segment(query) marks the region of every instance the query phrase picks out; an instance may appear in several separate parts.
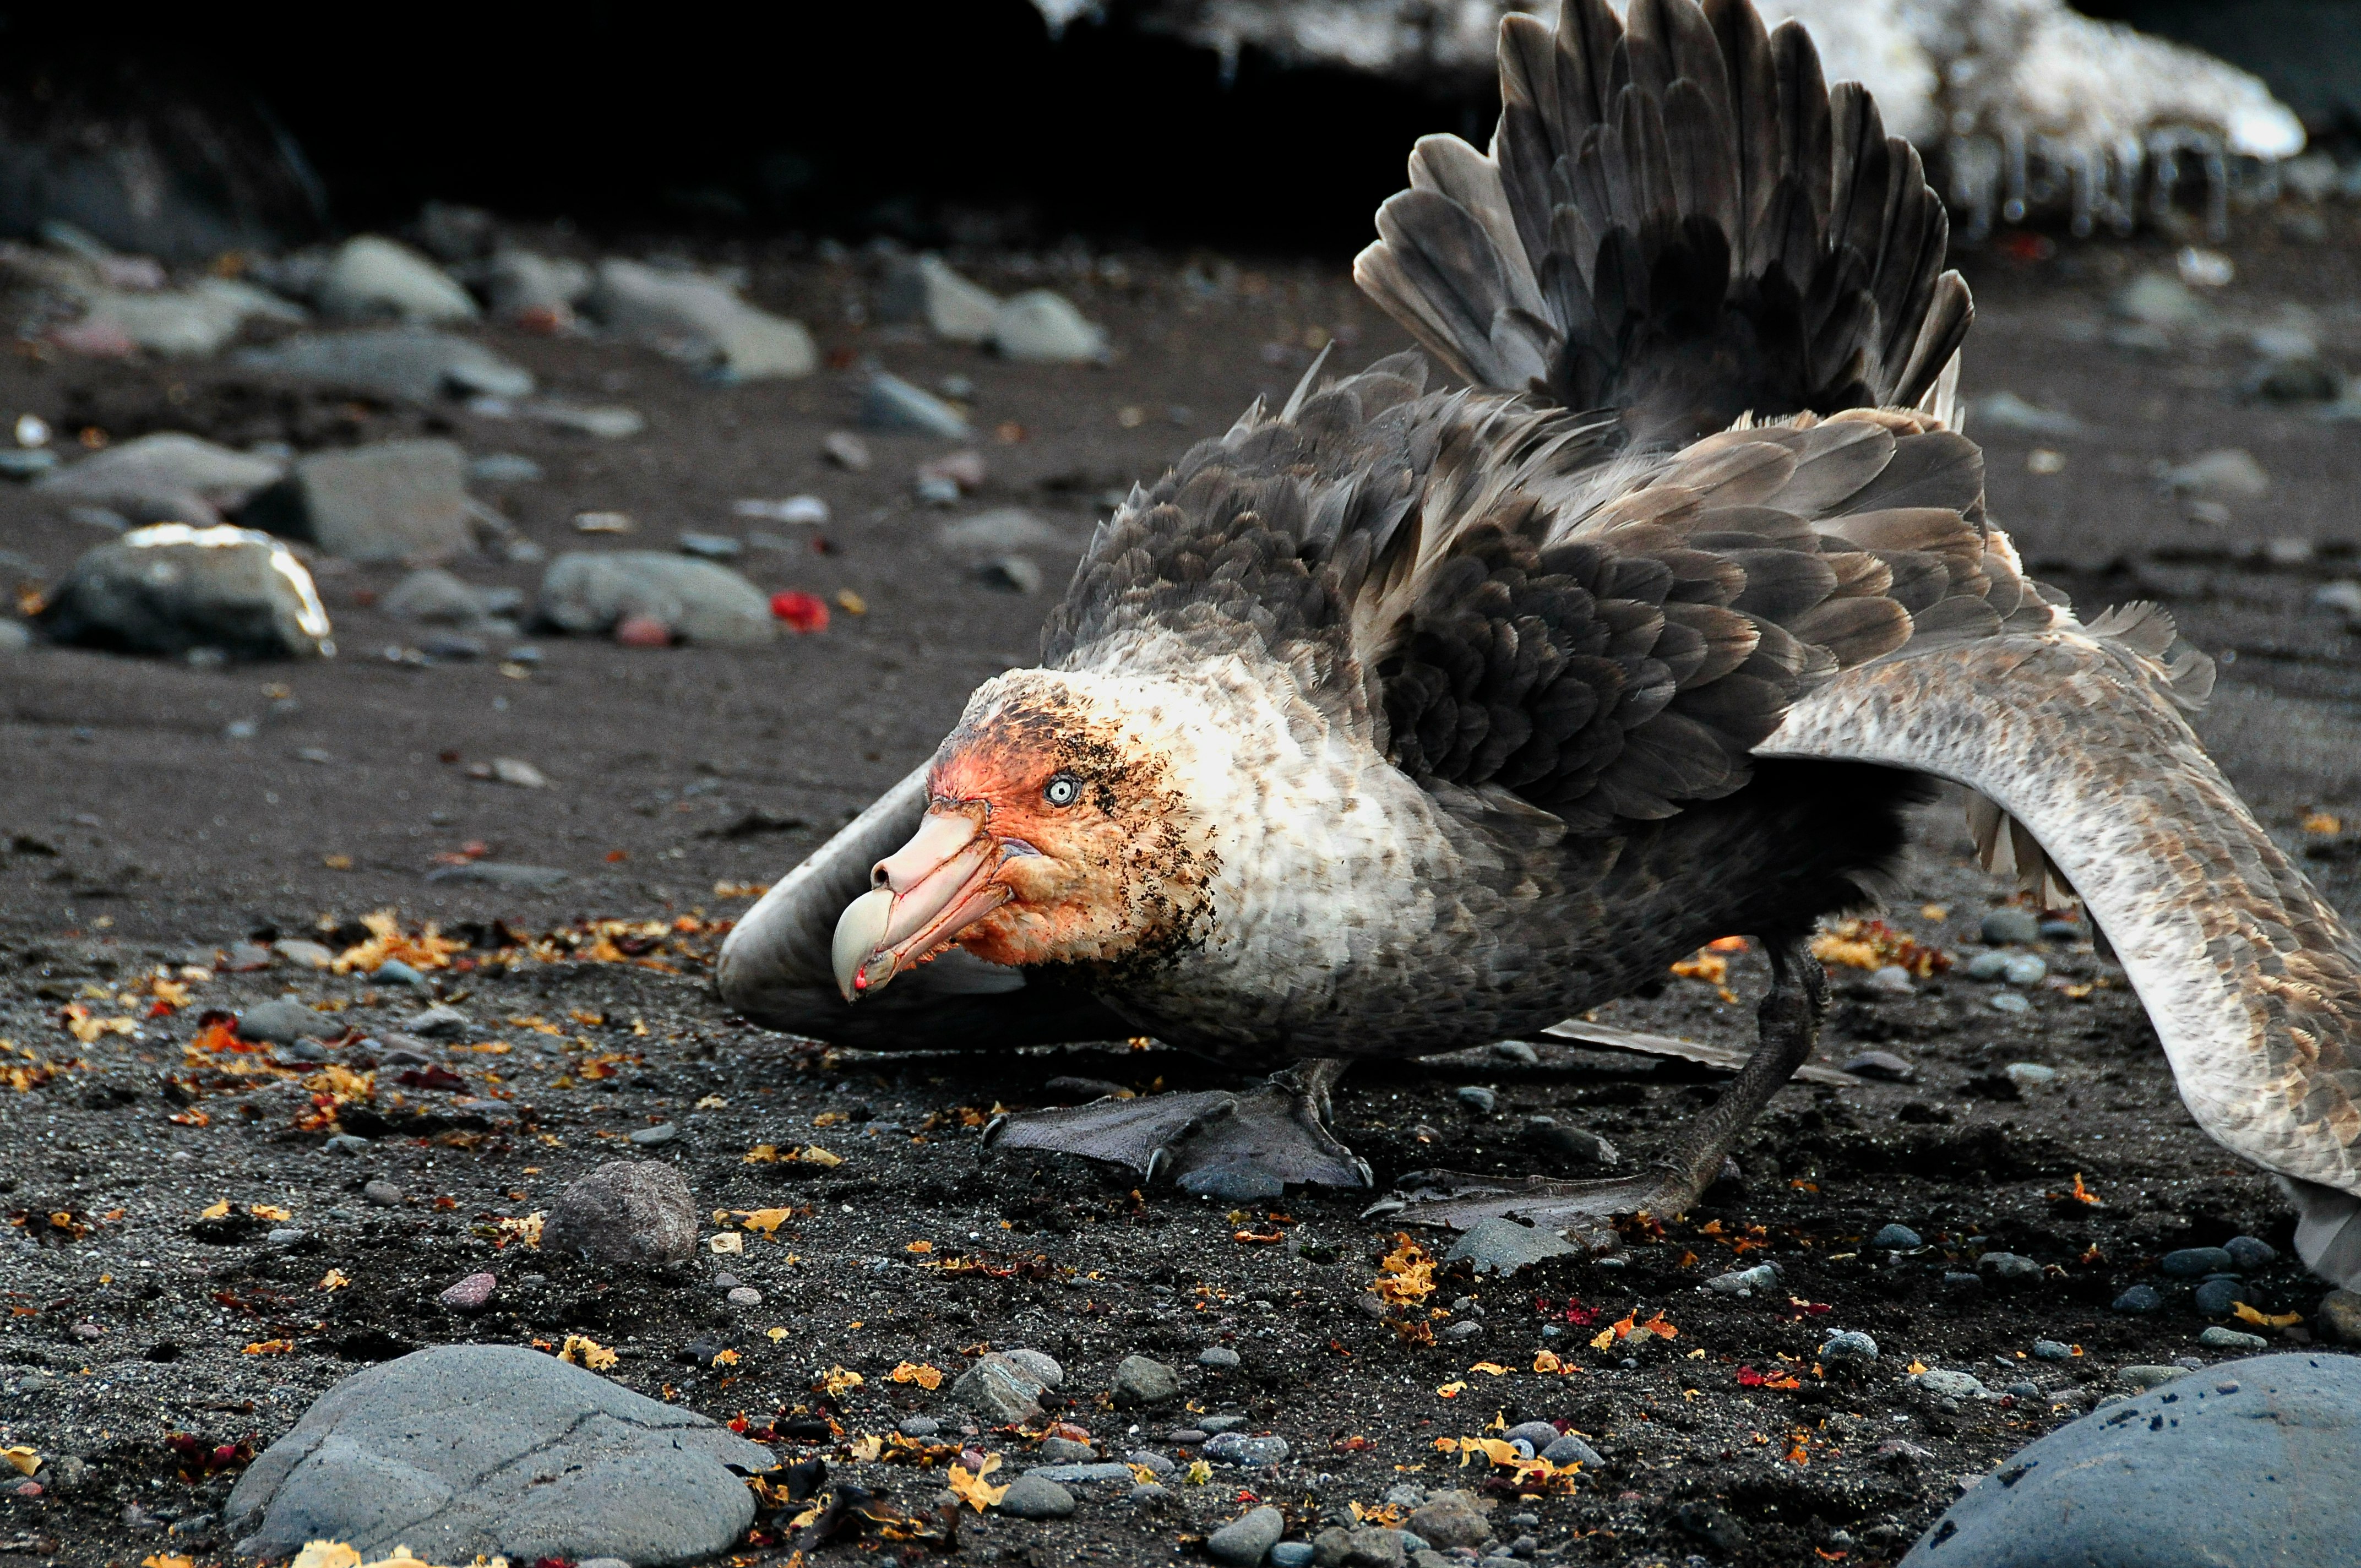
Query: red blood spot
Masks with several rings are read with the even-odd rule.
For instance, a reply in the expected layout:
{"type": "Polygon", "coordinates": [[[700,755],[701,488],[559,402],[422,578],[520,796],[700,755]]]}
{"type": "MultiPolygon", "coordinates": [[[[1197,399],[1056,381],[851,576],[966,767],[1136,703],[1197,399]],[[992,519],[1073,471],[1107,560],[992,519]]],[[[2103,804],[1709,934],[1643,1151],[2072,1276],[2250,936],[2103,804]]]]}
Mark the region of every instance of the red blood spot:
{"type": "Polygon", "coordinates": [[[774,596],[771,602],[772,612],[775,618],[787,623],[799,634],[825,631],[829,624],[829,613],[827,604],[817,596],[798,591],[785,591],[774,596]]]}
{"type": "Polygon", "coordinates": [[[647,616],[631,616],[624,619],[616,625],[613,631],[613,639],[621,646],[640,648],[661,648],[669,646],[672,641],[672,630],[661,620],[647,616]]]}

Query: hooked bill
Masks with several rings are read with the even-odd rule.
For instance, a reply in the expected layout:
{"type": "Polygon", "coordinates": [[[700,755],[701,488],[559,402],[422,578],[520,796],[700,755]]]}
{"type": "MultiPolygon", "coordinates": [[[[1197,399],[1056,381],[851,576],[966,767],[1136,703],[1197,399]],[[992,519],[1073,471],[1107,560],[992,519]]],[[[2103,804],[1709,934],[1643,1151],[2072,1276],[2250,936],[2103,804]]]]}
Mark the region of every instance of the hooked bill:
{"type": "MultiPolygon", "coordinates": [[[[854,899],[844,910],[835,928],[831,951],[832,968],[843,998],[850,1003],[868,985],[863,972],[871,957],[885,938],[896,896],[890,887],[876,887],[854,899]]],[[[890,969],[890,955],[884,959],[890,969]]]]}

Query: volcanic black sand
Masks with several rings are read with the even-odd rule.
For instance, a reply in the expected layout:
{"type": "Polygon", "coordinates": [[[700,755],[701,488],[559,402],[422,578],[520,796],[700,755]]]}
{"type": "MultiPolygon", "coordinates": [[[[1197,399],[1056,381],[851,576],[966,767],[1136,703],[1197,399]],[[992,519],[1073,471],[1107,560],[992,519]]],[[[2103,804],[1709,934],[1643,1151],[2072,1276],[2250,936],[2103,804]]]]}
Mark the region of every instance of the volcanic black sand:
{"type": "MultiPolygon", "coordinates": [[[[1558,1257],[1503,1283],[1444,1265],[1424,1301],[1381,1321],[1363,1303],[1394,1230],[1356,1219],[1367,1195],[1310,1191],[1235,1211],[1101,1168],[979,1148],[985,1113],[1071,1099],[1071,1077],[1144,1091],[1230,1081],[1180,1054],[1124,1046],[990,1059],[863,1057],[752,1029],[713,1000],[706,965],[747,883],[770,883],[932,748],[978,680],[1030,658],[1038,622],[1106,497],[1290,383],[1323,339],[1351,368],[1403,343],[1335,266],[1126,256],[1120,268],[972,266],[993,287],[1054,282],[1113,331],[1108,368],[1022,367],[849,323],[874,283],[859,261],[744,253],[756,300],[812,323],[835,367],[806,381],[714,388],[642,349],[489,332],[557,393],[642,409],[646,433],[607,443],[469,413],[382,407],[258,384],[225,367],[0,356],[0,409],[117,440],[159,429],[308,448],[425,432],[535,459],[544,481],[479,489],[551,552],[582,545],[576,512],[624,510],[649,548],[686,530],[790,536],[741,563],[760,585],[866,605],[764,651],[643,651],[541,634],[533,668],[390,661],[420,635],[368,607],[400,573],[318,563],[341,653],[325,663],[211,668],[42,647],[0,666],[0,1193],[16,1229],[0,1247],[0,1435],[50,1463],[42,1497],[0,1494],[0,1561],[132,1563],[156,1552],[225,1560],[214,1514],[241,1464],[359,1365],[439,1342],[596,1340],[628,1386],[755,1427],[832,1415],[842,1437],[778,1447],[924,1509],[941,1471],[849,1459],[846,1445],[949,1398],[888,1376],[905,1360],[957,1374],[980,1346],[1044,1348],[1066,1365],[1063,1416],[1120,1455],[1202,1413],[1236,1412],[1293,1449],[1276,1473],[1221,1469],[1150,1507],[1093,1495],[1064,1522],[968,1518],[965,1561],[1165,1563],[1257,1495],[1308,1532],[1402,1484],[1488,1489],[1496,1530],[1576,1563],[1892,1561],[1972,1475],[2111,1391],[2122,1365],[2213,1358],[2182,1289],[2154,1317],[2110,1310],[2168,1250],[2253,1234],[2281,1251],[2245,1293],[2278,1340],[2322,1331],[2275,1192],[2193,1127],[2121,971],[2070,938],[2041,945],[2053,974],[2012,1014],[1957,970],[1892,995],[1841,964],[1822,1060],[1894,1052],[1916,1080],[1784,1091],[1697,1213],[1631,1234],[1620,1269],[1558,1257]],[[395,1029],[423,992],[291,964],[190,979],[183,967],[252,937],[351,945],[377,910],[475,943],[432,983],[478,1024],[436,1070],[383,1067],[334,1112],[367,1151],[329,1152],[327,1113],[247,1053],[192,1048],[203,1014],[291,992],[321,1008],[320,1034],[395,1029]],[[710,1211],[792,1210],[774,1234],[669,1271],[616,1274],[536,1252],[511,1228],[602,1159],[673,1162],[710,1211]],[[862,357],[926,384],[968,376],[989,481],[953,513],[912,499],[912,468],[952,444],[873,433],[866,474],[825,466],[822,435],[851,424],[862,357]],[[996,592],[934,539],[946,517],[1024,505],[1067,532],[1041,595],[996,592]],[[1568,1421],[1608,1462],[1532,1499],[1436,1442],[1482,1434],[1497,1417],[1568,1421]],[[1117,1413],[1100,1397],[1132,1352],[1180,1365],[1187,1408],[1117,1413]],[[2038,1386],[2037,1396],[1947,1403],[1911,1384],[1913,1364],[2038,1386]],[[470,856],[569,872],[546,893],[423,878],[470,856]],[[835,510],[821,530],[743,522],[731,501],[812,492],[835,510]],[[1989,1250],[2032,1257],[2042,1277],[2019,1285],[1944,1283],[1989,1250]],[[1852,1378],[1814,1359],[1833,1330],[1872,1334],[1882,1357],[1852,1378]],[[1700,1289],[1706,1277],[1772,1259],[1784,1283],[1741,1299],[1700,1289]],[[502,1283],[478,1317],[436,1304],[447,1285],[489,1268],[502,1283]],[[467,772],[497,757],[533,762],[551,787],[511,788],[467,772]],[[1867,1243],[1889,1221],[1919,1232],[1926,1250],[1893,1257],[1867,1243]],[[842,1161],[748,1162],[762,1146],[821,1146],[842,1161]],[[723,1303],[724,1270],[765,1293],[759,1308],[723,1303]],[[867,1379],[830,1402],[814,1389],[833,1366],[867,1379]],[[2025,1359],[2037,1337],[2080,1346],[2065,1363],[2025,1359]],[[2015,1062],[2057,1068],[2053,1085],[2020,1088],[2015,1062]],[[666,1121],[678,1136],[646,1149],[623,1135],[666,1121]],[[1235,1371],[1196,1365],[1211,1344],[1238,1350],[1235,1371]],[[372,1178],[402,1190],[398,1208],[362,1201],[372,1178]]],[[[2201,729],[2263,819],[2348,913],[2361,913],[2361,636],[2309,603],[2317,585],[2361,572],[2355,428],[2240,396],[2246,330],[2305,307],[2335,360],[2361,365],[2361,247],[2281,244],[2260,215],[2233,247],[2239,280],[2206,300],[2221,336],[2147,357],[2106,344],[2105,300],[2136,269],[2172,265],[2162,242],[1969,260],[1982,307],[1964,390],[2010,390],[2084,422],[2062,439],[1985,428],[1993,514],[2081,605],[2158,597],[2223,667],[2201,729]],[[2224,525],[2189,521],[2151,471],[2219,447],[2247,448],[2273,485],[2224,525]]],[[[1337,1100],[1339,1131],[1389,1180],[1422,1167],[1534,1169],[1528,1115],[1578,1123],[1640,1159],[1717,1091],[1698,1070],[1544,1045],[1537,1067],[1499,1057],[1356,1069],[1337,1100]],[[1455,1098],[1470,1082],[1499,1091],[1489,1116],[1455,1098]]],[[[1955,807],[1930,808],[1889,925],[1960,960],[2008,890],[1970,866],[1955,807]]],[[[1744,1046],[1762,967],[1740,954],[1727,983],[1679,978],[1601,1020],[1744,1046]]],[[[0,492],[0,543],[49,581],[102,537],[14,487],[0,492]]],[[[532,587],[539,568],[487,556],[456,565],[471,581],[532,587]]],[[[975,1440],[1020,1469],[1032,1440],[1003,1431],[975,1440]]]]}

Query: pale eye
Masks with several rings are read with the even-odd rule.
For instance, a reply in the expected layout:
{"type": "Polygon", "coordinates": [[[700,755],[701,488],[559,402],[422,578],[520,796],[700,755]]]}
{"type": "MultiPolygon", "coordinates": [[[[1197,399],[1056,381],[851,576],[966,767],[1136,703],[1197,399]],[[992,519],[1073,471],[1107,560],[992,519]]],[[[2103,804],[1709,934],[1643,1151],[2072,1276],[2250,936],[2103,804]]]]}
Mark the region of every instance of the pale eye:
{"type": "Polygon", "coordinates": [[[1044,799],[1052,806],[1061,807],[1072,805],[1079,797],[1081,792],[1079,781],[1071,775],[1062,773],[1054,777],[1044,788],[1044,799]]]}

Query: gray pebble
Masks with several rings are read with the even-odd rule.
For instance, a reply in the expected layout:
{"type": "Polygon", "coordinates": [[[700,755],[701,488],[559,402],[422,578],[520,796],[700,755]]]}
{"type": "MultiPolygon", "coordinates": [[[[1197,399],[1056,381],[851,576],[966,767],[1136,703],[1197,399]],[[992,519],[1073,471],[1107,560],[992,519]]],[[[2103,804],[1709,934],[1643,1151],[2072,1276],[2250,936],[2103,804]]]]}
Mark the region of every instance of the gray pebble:
{"type": "Polygon", "coordinates": [[[1745,1269],[1730,1271],[1706,1280],[1706,1288],[1714,1293],[1733,1296],[1747,1296],[1758,1290],[1771,1290],[1780,1284],[1780,1272],[1775,1265],[1768,1262],[1745,1269]]]}
{"type": "Polygon", "coordinates": [[[1576,1436],[1568,1433],[1562,1435],[1542,1449],[1538,1456],[1555,1465],[1580,1464],[1589,1468],[1604,1465],[1604,1460],[1591,1446],[1576,1436]]]}
{"type": "Polygon", "coordinates": [[[2175,1250],[2164,1255],[2159,1264],[2162,1272],[2176,1278],[2195,1278],[2209,1274],[2229,1271],[2233,1266],[2233,1256],[2224,1247],[2193,1247],[2175,1250]]]}
{"type": "Polygon", "coordinates": [[[349,1157],[368,1152],[371,1146],[368,1140],[350,1134],[339,1134],[328,1139],[323,1146],[324,1152],[349,1157]]]}
{"type": "Polygon", "coordinates": [[[2132,1286],[2121,1293],[2112,1304],[2114,1310],[2130,1314],[2149,1314],[2159,1310],[2163,1304],[2163,1297],[2155,1288],[2143,1284],[2132,1286]]]}
{"type": "Polygon", "coordinates": [[[2010,984],[2022,987],[2037,984],[2048,976],[2047,962],[2038,955],[2026,953],[2009,956],[2004,967],[2002,977],[2010,984]]]}
{"type": "Polygon", "coordinates": [[[390,1182],[381,1179],[370,1179],[363,1186],[362,1196],[365,1202],[376,1207],[398,1207],[403,1202],[404,1195],[401,1189],[390,1182]]]}
{"type": "Polygon", "coordinates": [[[1158,1483],[1137,1484],[1127,1494],[1127,1500],[1136,1505],[1147,1505],[1163,1502],[1170,1497],[1171,1494],[1169,1488],[1158,1483]]]}
{"type": "Polygon", "coordinates": [[[2013,991],[2000,991],[1989,998],[1989,1005],[1993,1010],[2011,1014],[2021,1014],[2031,1012],[2031,1003],[2028,999],[2020,993],[2013,991]]]}
{"type": "Polygon", "coordinates": [[[445,1289],[438,1298],[442,1304],[454,1310],[466,1313],[480,1310],[489,1300],[498,1284],[497,1276],[489,1272],[479,1272],[467,1277],[445,1289]]]}
{"type": "Polygon", "coordinates": [[[2146,1364],[2134,1364],[2118,1368],[2115,1376],[2119,1381],[2128,1387],[2144,1391],[2185,1376],[2191,1369],[2183,1366],[2146,1364]]]}
{"type": "Polygon", "coordinates": [[[1028,1476],[1062,1485],[1121,1482],[1128,1486],[1136,1479],[1127,1465],[1111,1462],[1098,1463],[1067,1463],[1034,1466],[1026,1473],[1028,1476]]]}
{"type": "Polygon", "coordinates": [[[1028,595],[1038,591],[1044,581],[1042,568],[1024,555],[1004,554],[974,566],[972,576],[984,586],[1008,592],[1028,595]]]}
{"type": "Polygon", "coordinates": [[[2042,1277],[2042,1266],[2031,1258],[2006,1252],[1988,1252],[1980,1258],[1978,1264],[1980,1271],[2004,1283],[2026,1283],[2039,1280],[2042,1277]]]}
{"type": "Polygon", "coordinates": [[[1210,1533],[1204,1541],[1208,1554],[1225,1568],[1255,1568],[1279,1541],[1284,1530],[1284,1517],[1277,1508],[1263,1506],[1210,1533]]]}
{"type": "Polygon", "coordinates": [[[1915,1250],[1923,1245],[1919,1234],[1900,1223],[1889,1223],[1878,1231],[1871,1241],[1871,1245],[1878,1249],[1902,1251],[1915,1250]]]}
{"type": "Polygon", "coordinates": [[[1857,1054],[1843,1063],[1840,1069],[1850,1075],[1884,1081],[1909,1081],[1916,1078],[1916,1067],[1905,1058],[1888,1051],[1876,1050],[1857,1054]]]}
{"type": "Polygon", "coordinates": [[[1386,1506],[1414,1509],[1425,1501],[1426,1494],[1425,1489],[1414,1484],[1403,1483],[1389,1488],[1382,1497],[1386,1506]]]}
{"type": "Polygon", "coordinates": [[[1284,1439],[1277,1436],[1248,1437],[1241,1433],[1226,1432],[1214,1435],[1202,1447],[1204,1458],[1214,1463],[1256,1468],[1278,1464],[1285,1461],[1290,1449],[1284,1439]]]}
{"type": "Polygon", "coordinates": [[[2074,1359],[2074,1352],[2070,1345],[2049,1339],[2036,1339],[2031,1347],[2031,1354],[2036,1359],[2057,1363],[2068,1362],[2074,1359]]]}
{"type": "Polygon", "coordinates": [[[2039,938],[2039,918],[2034,912],[2015,905],[1993,910],[1985,915],[1981,924],[1982,940],[1992,946],[2032,943],[2039,938]]]}
{"type": "Polygon", "coordinates": [[[940,1424],[935,1418],[920,1415],[904,1417],[897,1424],[896,1431],[901,1435],[913,1438],[926,1438],[937,1435],[940,1430],[940,1424]]]}
{"type": "Polygon", "coordinates": [[[1005,1493],[995,1507],[997,1511],[1012,1517],[1029,1519],[1067,1518],[1074,1512],[1077,1505],[1072,1494],[1059,1483],[1036,1475],[1026,1474],[1009,1483],[1005,1493]]]}
{"type": "MultiPolygon", "coordinates": [[[[1038,1452],[1043,1460],[1055,1464],[1063,1464],[1091,1461],[1096,1457],[1091,1443],[1052,1435],[1040,1440],[1038,1452]]],[[[1052,1479],[1066,1479],[1060,1475],[1052,1479]]]]}
{"type": "Polygon", "coordinates": [[[1269,1548],[1268,1561],[1276,1568],[1305,1568],[1313,1562],[1314,1551],[1312,1543],[1303,1541],[1282,1541],[1269,1548]]]}
{"type": "Polygon", "coordinates": [[[1540,1060],[1537,1051],[1530,1043],[1517,1040],[1496,1041],[1491,1047],[1496,1057],[1525,1066],[1538,1066],[1540,1060]]]}
{"type": "Polygon", "coordinates": [[[1877,1361],[1880,1352],[1875,1340],[1869,1334],[1857,1331],[1844,1331],[1834,1334],[1821,1346],[1818,1354],[1823,1363],[1842,1363],[1863,1364],[1877,1361]]]}
{"type": "Polygon", "coordinates": [[[2236,1236],[2225,1243],[2224,1248],[2232,1257],[2234,1266],[2241,1271],[2252,1272],[2266,1266],[2276,1259],[2276,1250],[2268,1244],[2251,1236],[2236,1236]]]}
{"type": "Polygon", "coordinates": [[[634,1131],[628,1135],[628,1142],[644,1147],[656,1146],[670,1143],[677,1136],[678,1130],[676,1124],[671,1122],[665,1122],[634,1131]]]}
{"type": "Polygon", "coordinates": [[[1225,1346],[1215,1345],[1207,1347],[1200,1352],[1197,1359],[1198,1365],[1210,1368],[1228,1369],[1239,1367],[1241,1359],[1237,1352],[1225,1346]]]}
{"type": "Polygon", "coordinates": [[[2085,935],[2082,927],[2074,921],[2060,919],[2043,919],[2037,927],[2038,936],[2045,940],[2073,942],[2082,940],[2085,935]]]}
{"type": "Polygon", "coordinates": [[[1956,1270],[1946,1270],[1941,1277],[1941,1287],[1948,1293],[1963,1296],[1979,1295],[1983,1288],[1983,1280],[1979,1274],[1956,1270]]]}
{"type": "Polygon", "coordinates": [[[2030,1062],[2012,1062],[2004,1070],[2006,1078],[2020,1092],[2048,1088],[2058,1080],[2059,1074],[2057,1069],[2044,1064],[2030,1062]]]}
{"type": "Polygon", "coordinates": [[[594,1557],[583,1560],[577,1564],[577,1568],[633,1568],[627,1560],[614,1557],[594,1557]]]}
{"type": "Polygon", "coordinates": [[[1482,1323],[1470,1320],[1464,1320],[1454,1323],[1444,1330],[1443,1337],[1453,1340],[1466,1340],[1477,1336],[1482,1331],[1482,1323]]]}
{"type": "Polygon", "coordinates": [[[1007,1359],[1030,1375],[1046,1388],[1054,1389],[1062,1384],[1064,1375],[1060,1364],[1049,1354],[1037,1349],[1018,1348],[1005,1353],[1007,1359]]]}
{"type": "Polygon", "coordinates": [[[1899,995],[1911,995],[1916,990],[1909,970],[1898,965],[1885,965],[1870,973],[1867,983],[1870,989],[1882,994],[1899,995]]]}
{"type": "Polygon", "coordinates": [[[1235,1415],[1216,1415],[1202,1418],[1198,1424],[1203,1433],[1217,1434],[1236,1431],[1247,1425],[1246,1417],[1235,1415]]]}
{"type": "Polygon", "coordinates": [[[274,1227],[266,1236],[267,1245],[277,1247],[290,1247],[299,1245],[306,1239],[309,1233],[299,1227],[274,1227]]]}
{"type": "Polygon", "coordinates": [[[1940,1398],[1982,1398],[1989,1395],[1990,1391],[1982,1382],[1971,1375],[1961,1371],[1934,1368],[1916,1375],[1915,1380],[1921,1388],[1940,1398]]]}
{"type": "Polygon", "coordinates": [[[2198,1335],[2200,1344],[2213,1349],[2245,1352],[2260,1352],[2268,1349],[2268,1341],[2261,1336],[2234,1330],[2219,1325],[2210,1325],[2198,1335]]]}
{"type": "Polygon", "coordinates": [[[1142,1448],[1125,1455],[1125,1463],[1148,1469],[1159,1477],[1170,1475],[1177,1466],[1171,1458],[1159,1451],[1142,1448]]]}
{"type": "Polygon", "coordinates": [[[742,1282],[736,1275],[725,1271],[715,1276],[712,1281],[714,1287],[725,1291],[738,1288],[742,1282]]]}
{"type": "Polygon", "coordinates": [[[2246,1288],[2235,1277],[2224,1277],[2208,1279],[2201,1283],[2192,1293],[2192,1308],[2198,1314],[2207,1317],[2228,1317],[2234,1312],[2237,1302],[2245,1299],[2246,1288]]]}
{"type": "Polygon", "coordinates": [[[2021,1380],[2005,1385],[2003,1392],[2012,1398],[2022,1400],[2037,1398],[2041,1394],[2038,1386],[2029,1381],[2021,1380]]]}
{"type": "Polygon", "coordinates": [[[2013,955],[2001,951],[1988,951],[1976,956],[1964,966],[1964,972],[1967,978],[1982,981],[1992,981],[2003,979],[2013,955]]]}
{"type": "Polygon", "coordinates": [[[1114,1401],[1119,1406],[1132,1407],[1159,1404],[1177,1398],[1180,1390],[1178,1377],[1171,1367],[1147,1356],[1133,1354],[1117,1365],[1113,1391],[1114,1401]]]}
{"type": "Polygon", "coordinates": [[[725,1299],[730,1305],[741,1308],[751,1308],[762,1306],[764,1299],[762,1292],[756,1288],[741,1285],[727,1291],[725,1299]]]}
{"type": "Polygon", "coordinates": [[[703,559],[723,561],[734,559],[743,553],[744,546],[741,541],[732,536],[685,531],[677,536],[677,544],[682,553],[703,559]]]}
{"type": "Polygon", "coordinates": [[[1529,1443],[1537,1453],[1555,1441],[1561,1433],[1552,1422],[1534,1420],[1521,1423],[1509,1429],[1501,1434],[1504,1440],[1511,1442],[1523,1442],[1529,1443]]]}
{"type": "MultiPolygon", "coordinates": [[[[1547,1116],[1528,1119],[1525,1135],[1542,1158],[1551,1164],[1615,1165],[1620,1161],[1620,1150],[1609,1141],[1584,1128],[1561,1124],[1547,1116]]],[[[1556,1232],[1543,1233],[1554,1237],[1556,1232]]]]}
{"type": "Polygon", "coordinates": [[[1455,1096],[1460,1103],[1479,1114],[1491,1114],[1497,1107],[1497,1095],[1491,1089],[1478,1085],[1466,1085],[1455,1090],[1455,1096]]]}

